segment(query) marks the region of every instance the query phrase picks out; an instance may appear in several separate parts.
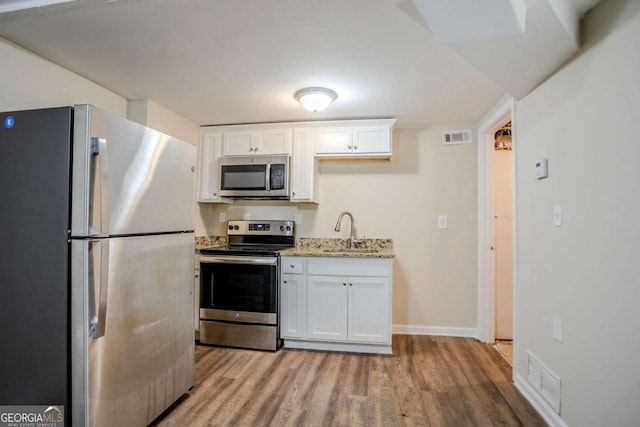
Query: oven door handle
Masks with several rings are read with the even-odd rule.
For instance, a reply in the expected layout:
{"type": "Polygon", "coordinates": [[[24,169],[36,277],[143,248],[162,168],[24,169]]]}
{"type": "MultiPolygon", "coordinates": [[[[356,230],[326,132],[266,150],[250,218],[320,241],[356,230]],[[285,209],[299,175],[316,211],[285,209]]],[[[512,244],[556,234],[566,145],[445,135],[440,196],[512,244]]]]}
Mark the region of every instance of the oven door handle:
{"type": "Polygon", "coordinates": [[[201,255],[199,259],[201,263],[235,264],[258,265],[277,266],[277,257],[255,257],[233,256],[203,256],[201,255]]]}

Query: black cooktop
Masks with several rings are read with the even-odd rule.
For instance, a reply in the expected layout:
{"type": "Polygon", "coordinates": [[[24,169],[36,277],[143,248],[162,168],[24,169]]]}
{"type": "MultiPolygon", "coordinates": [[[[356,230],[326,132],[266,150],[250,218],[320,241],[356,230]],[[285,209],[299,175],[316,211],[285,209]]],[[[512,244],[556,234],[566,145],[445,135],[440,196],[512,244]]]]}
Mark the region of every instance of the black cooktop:
{"type": "Polygon", "coordinates": [[[227,224],[227,232],[228,246],[219,246],[201,249],[200,252],[206,255],[228,255],[251,256],[275,256],[278,251],[293,247],[295,246],[295,222],[291,221],[271,220],[252,221],[248,220],[230,220],[227,224]]]}

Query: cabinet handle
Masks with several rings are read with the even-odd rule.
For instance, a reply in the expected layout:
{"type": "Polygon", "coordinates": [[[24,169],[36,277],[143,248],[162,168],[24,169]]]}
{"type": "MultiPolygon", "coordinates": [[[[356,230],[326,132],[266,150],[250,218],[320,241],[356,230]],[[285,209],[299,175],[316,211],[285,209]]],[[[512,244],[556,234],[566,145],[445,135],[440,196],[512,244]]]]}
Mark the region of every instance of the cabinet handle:
{"type": "Polygon", "coordinates": [[[290,264],[290,268],[293,268],[291,269],[295,268],[295,265],[294,264],[290,264]]]}
{"type": "Polygon", "coordinates": [[[285,280],[282,282],[285,284],[287,284],[287,281],[285,280]]]}
{"type": "Polygon", "coordinates": [[[343,283],[343,286],[346,286],[346,283],[343,283]]]}
{"type": "Polygon", "coordinates": [[[349,286],[353,286],[352,283],[349,283],[349,286]]]}

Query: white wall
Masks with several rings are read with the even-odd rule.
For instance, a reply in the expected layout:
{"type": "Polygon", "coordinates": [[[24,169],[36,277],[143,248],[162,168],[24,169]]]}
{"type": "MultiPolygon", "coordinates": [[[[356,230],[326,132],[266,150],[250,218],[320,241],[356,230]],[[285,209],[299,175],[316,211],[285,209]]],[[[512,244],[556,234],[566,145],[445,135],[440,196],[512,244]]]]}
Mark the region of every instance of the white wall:
{"type": "Polygon", "coordinates": [[[10,111],[51,107],[68,106],[88,103],[126,118],[127,104],[126,99],[70,71],[52,63],[0,37],[0,111],[10,111]]]}
{"type": "Polygon", "coordinates": [[[638,254],[640,246],[640,168],[637,163],[640,158],[640,48],[640,0],[610,0],[602,3],[589,13],[583,22],[583,47],[579,55],[516,105],[517,203],[517,255],[516,298],[519,375],[526,378],[526,350],[531,351],[562,379],[562,418],[569,426],[638,426],[640,418],[640,365],[637,358],[640,353],[640,264],[638,254]],[[549,158],[549,179],[537,181],[532,177],[533,163],[542,158],[549,158]],[[552,319],[555,314],[563,320],[563,343],[552,339],[552,319]],[[565,220],[562,227],[553,227],[553,207],[556,203],[562,205],[565,220]]]}
{"type": "Polygon", "coordinates": [[[394,263],[393,321],[396,329],[418,332],[443,332],[437,327],[458,328],[462,330],[446,329],[451,333],[474,334],[477,320],[477,148],[475,143],[445,147],[441,145],[441,130],[472,128],[464,123],[424,129],[394,129],[394,154],[391,161],[321,161],[319,180],[319,205],[297,205],[280,202],[237,202],[230,206],[200,204],[201,221],[196,230],[197,235],[224,234],[222,224],[218,223],[218,213],[225,210],[227,219],[239,219],[247,211],[253,219],[294,219],[297,213],[302,220],[297,231],[299,237],[349,237],[348,219],[344,220],[342,232],[336,233],[333,229],[340,211],[347,210],[354,214],[358,237],[393,238],[396,256],[394,263]],[[448,215],[449,230],[436,230],[437,217],[440,213],[448,215]]]}
{"type": "Polygon", "coordinates": [[[180,116],[152,101],[146,100],[130,100],[128,103],[127,117],[131,120],[173,136],[191,144],[197,145],[200,137],[200,127],[186,118],[180,116]]]}

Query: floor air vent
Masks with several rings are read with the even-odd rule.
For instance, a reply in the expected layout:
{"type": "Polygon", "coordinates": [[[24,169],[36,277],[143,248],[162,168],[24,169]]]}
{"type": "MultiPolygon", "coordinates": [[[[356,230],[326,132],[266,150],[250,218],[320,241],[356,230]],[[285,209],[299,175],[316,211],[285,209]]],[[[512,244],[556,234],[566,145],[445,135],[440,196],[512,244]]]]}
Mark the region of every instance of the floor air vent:
{"type": "Polygon", "coordinates": [[[557,375],[556,375],[544,366],[539,359],[538,359],[529,352],[527,352],[527,380],[532,385],[535,390],[550,406],[556,413],[560,414],[561,381],[557,375]]]}
{"type": "Polygon", "coordinates": [[[472,142],[472,134],[471,130],[457,130],[455,131],[449,131],[443,132],[442,139],[442,145],[452,145],[470,143],[472,142]]]}

